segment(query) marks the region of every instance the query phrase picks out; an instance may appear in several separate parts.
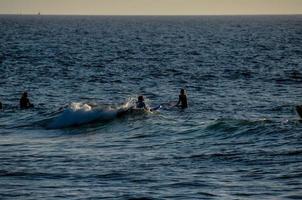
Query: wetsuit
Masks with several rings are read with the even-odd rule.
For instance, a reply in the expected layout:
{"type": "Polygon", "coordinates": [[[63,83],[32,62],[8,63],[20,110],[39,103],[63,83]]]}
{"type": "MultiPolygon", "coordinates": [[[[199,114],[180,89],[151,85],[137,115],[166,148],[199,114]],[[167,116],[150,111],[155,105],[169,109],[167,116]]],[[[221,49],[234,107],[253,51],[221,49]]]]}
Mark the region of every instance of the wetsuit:
{"type": "Polygon", "coordinates": [[[20,100],[20,108],[22,109],[24,109],[29,108],[34,106],[30,103],[28,98],[26,97],[22,97],[20,100]]]}
{"type": "Polygon", "coordinates": [[[177,104],[177,105],[182,104],[180,105],[181,107],[182,108],[187,108],[188,106],[187,100],[187,96],[185,95],[179,95],[179,100],[177,104]]]}
{"type": "Polygon", "coordinates": [[[146,109],[146,104],[142,101],[137,101],[136,104],[136,108],[142,108],[146,109]]]}

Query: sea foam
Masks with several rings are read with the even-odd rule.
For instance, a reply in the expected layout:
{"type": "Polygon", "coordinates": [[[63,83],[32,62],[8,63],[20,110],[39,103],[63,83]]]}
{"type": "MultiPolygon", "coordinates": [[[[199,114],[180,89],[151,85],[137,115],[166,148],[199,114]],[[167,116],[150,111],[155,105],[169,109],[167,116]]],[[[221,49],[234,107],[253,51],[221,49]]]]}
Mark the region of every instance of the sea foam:
{"type": "Polygon", "coordinates": [[[81,125],[90,123],[98,121],[104,121],[113,119],[117,117],[117,110],[109,110],[111,109],[105,110],[96,108],[92,108],[90,105],[83,103],[72,103],[72,104],[57,116],[51,120],[52,121],[48,124],[48,128],[53,129],[63,128],[81,125]]]}

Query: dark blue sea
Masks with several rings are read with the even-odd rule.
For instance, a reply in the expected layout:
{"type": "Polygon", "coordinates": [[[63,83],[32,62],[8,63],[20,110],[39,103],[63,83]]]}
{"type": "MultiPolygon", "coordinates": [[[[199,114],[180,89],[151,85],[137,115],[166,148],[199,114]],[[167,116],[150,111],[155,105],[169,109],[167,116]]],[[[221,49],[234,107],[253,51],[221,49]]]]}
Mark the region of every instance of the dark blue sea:
{"type": "Polygon", "coordinates": [[[302,16],[190,16],[185,17],[141,16],[15,16],[1,15],[0,20],[0,101],[4,104],[0,114],[0,199],[119,199],[123,200],[146,199],[186,199],[302,199],[302,126],[294,106],[302,104],[302,16]],[[147,105],[151,107],[161,105],[161,109],[153,112],[129,112],[122,116],[117,116],[118,110],[130,108],[135,102],[138,95],[144,95],[147,105]],[[186,88],[189,106],[186,110],[174,107],[181,88],[186,88]],[[29,99],[36,107],[26,110],[19,109],[19,100],[23,91],[28,91],[29,99]]]}

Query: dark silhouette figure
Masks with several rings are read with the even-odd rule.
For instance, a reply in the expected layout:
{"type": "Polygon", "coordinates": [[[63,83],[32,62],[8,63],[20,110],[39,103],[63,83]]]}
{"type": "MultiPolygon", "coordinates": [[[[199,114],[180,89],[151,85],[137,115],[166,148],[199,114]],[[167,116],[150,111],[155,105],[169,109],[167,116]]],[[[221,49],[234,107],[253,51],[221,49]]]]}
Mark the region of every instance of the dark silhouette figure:
{"type": "Polygon", "coordinates": [[[142,108],[147,109],[146,105],[144,101],[144,97],[142,96],[138,96],[138,101],[136,103],[136,108],[142,108]]]}
{"type": "Polygon", "coordinates": [[[188,106],[187,100],[187,96],[186,93],[184,89],[181,89],[178,102],[177,102],[176,106],[180,106],[182,108],[187,108],[188,106]]]}
{"type": "Polygon", "coordinates": [[[302,118],[302,106],[296,106],[296,110],[299,116],[302,118]]]}
{"type": "Polygon", "coordinates": [[[3,107],[1,101],[0,104],[0,109],[4,108],[3,107]]]}
{"type": "Polygon", "coordinates": [[[28,98],[28,96],[27,92],[24,92],[22,95],[21,99],[20,100],[20,107],[21,109],[25,109],[32,108],[33,106],[33,104],[31,104],[28,98]]]}

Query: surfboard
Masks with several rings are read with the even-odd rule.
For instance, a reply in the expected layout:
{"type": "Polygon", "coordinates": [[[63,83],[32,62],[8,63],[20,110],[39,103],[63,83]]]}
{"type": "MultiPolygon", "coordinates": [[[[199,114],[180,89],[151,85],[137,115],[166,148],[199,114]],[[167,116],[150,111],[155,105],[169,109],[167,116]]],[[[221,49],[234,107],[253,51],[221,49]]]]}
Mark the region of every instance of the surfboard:
{"type": "MultiPolygon", "coordinates": [[[[131,107],[126,109],[121,109],[117,111],[117,117],[121,117],[129,113],[143,113],[147,111],[148,110],[146,110],[142,108],[135,108],[131,107]]],[[[150,110],[151,112],[156,111],[157,111],[163,107],[161,105],[157,105],[159,106],[151,107],[150,110]]]]}
{"type": "Polygon", "coordinates": [[[151,111],[157,111],[158,110],[163,106],[159,105],[155,107],[153,107],[149,110],[151,111]]]}

